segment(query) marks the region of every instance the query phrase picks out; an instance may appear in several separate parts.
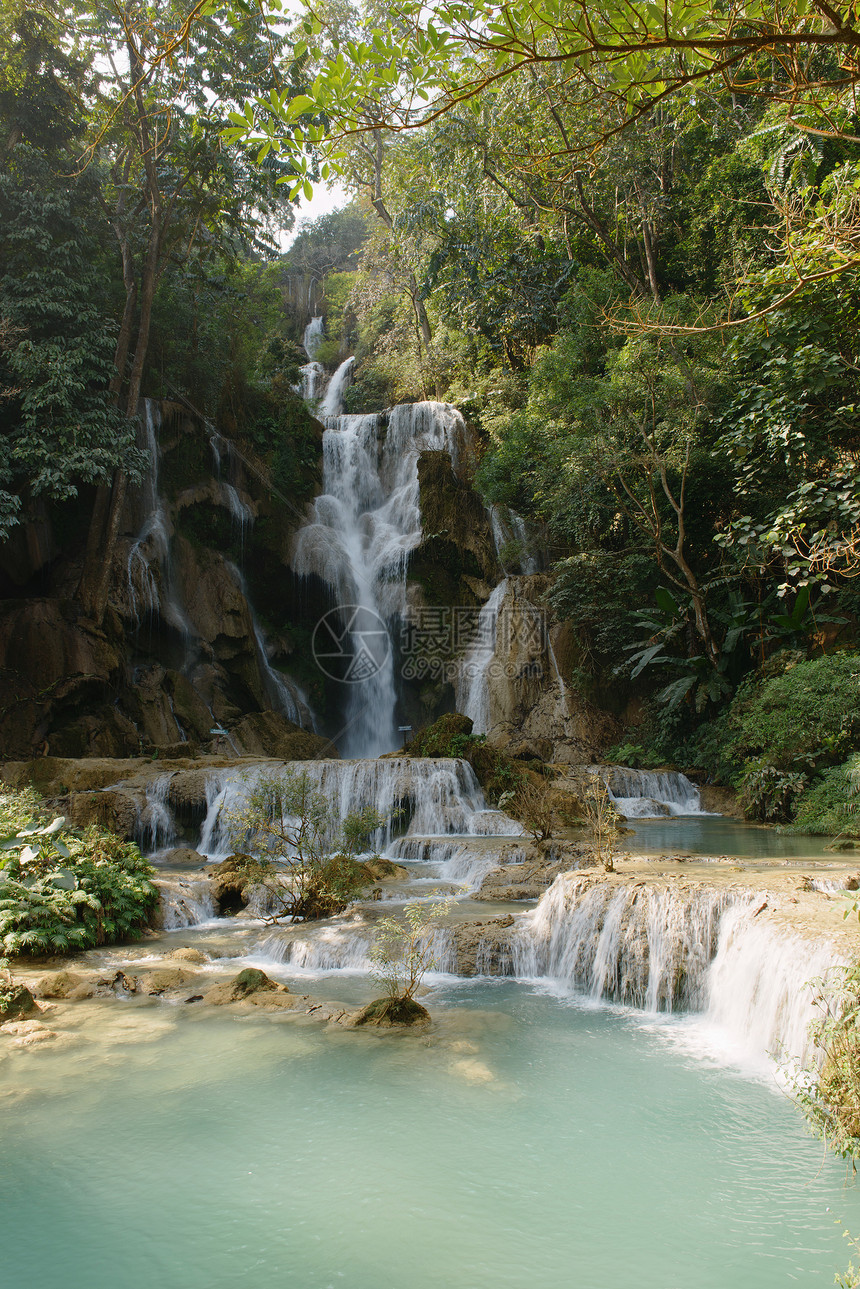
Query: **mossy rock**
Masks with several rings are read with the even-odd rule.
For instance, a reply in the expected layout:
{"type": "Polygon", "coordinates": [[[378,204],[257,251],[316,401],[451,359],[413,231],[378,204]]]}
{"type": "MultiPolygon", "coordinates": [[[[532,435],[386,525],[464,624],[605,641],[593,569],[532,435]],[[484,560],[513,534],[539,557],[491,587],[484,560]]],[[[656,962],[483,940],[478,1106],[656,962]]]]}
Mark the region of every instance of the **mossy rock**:
{"type": "Polygon", "coordinates": [[[404,750],[407,755],[419,757],[449,757],[453,755],[451,748],[452,739],[458,736],[466,737],[472,734],[473,722],[466,716],[455,712],[443,715],[430,725],[419,730],[410,743],[405,746],[404,750]]]}
{"type": "Polygon", "coordinates": [[[291,992],[287,987],[272,981],[263,971],[253,968],[245,968],[229,981],[216,985],[205,993],[202,1000],[209,1005],[221,1005],[238,1002],[253,1001],[259,996],[274,995],[287,995],[291,992]]]}
{"type": "Polygon", "coordinates": [[[29,991],[22,985],[17,985],[5,990],[0,995],[0,1024],[28,1015],[37,1010],[35,1000],[29,991]]]}
{"type": "Polygon", "coordinates": [[[369,1025],[380,1027],[408,1027],[429,1024],[431,1019],[427,1010],[412,998],[394,998],[386,997],[373,1000],[358,1012],[352,1022],[354,1028],[369,1025]]]}

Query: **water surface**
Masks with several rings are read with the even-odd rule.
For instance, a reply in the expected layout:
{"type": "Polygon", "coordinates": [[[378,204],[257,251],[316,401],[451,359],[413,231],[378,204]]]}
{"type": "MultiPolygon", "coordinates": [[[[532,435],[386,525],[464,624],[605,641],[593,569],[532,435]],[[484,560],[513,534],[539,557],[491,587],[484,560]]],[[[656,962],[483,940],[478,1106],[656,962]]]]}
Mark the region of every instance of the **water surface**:
{"type": "Polygon", "coordinates": [[[860,1196],[843,1188],[844,1172],[807,1136],[795,1111],[775,1090],[696,1057],[695,1021],[589,1006],[511,981],[475,981],[444,986],[432,1002],[439,1024],[429,1037],[330,1032],[284,1019],[230,1016],[166,1007],[109,1006],[101,1045],[15,1054],[0,1067],[0,1087],[8,1092],[0,1167],[0,1194],[5,1230],[21,1236],[4,1242],[5,1284],[32,1289],[341,1289],[694,1289],[783,1289],[789,1283],[830,1285],[847,1255],[835,1218],[860,1230],[860,1196]]]}

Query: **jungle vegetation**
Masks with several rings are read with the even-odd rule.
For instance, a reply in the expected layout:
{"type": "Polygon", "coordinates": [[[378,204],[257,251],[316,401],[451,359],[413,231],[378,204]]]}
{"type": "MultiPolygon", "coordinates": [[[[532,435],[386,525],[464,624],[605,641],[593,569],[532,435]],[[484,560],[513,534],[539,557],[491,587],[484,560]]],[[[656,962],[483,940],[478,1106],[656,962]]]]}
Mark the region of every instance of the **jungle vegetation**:
{"type": "Polygon", "coordinates": [[[104,609],[106,566],[123,494],[142,468],[132,428],[140,393],[184,398],[209,415],[230,417],[290,464],[290,403],[302,332],[313,309],[325,314],[324,363],[358,355],[348,411],[433,396],[457,403],[474,426],[481,453],[474,481],[486,503],[522,514],[550,572],[547,605],[577,636],[577,661],[568,681],[619,715],[640,755],[734,783],[754,818],[852,830],[843,810],[860,733],[856,725],[860,486],[858,394],[860,286],[860,132],[854,100],[859,39],[849,15],[825,3],[627,6],[404,4],[361,7],[332,0],[288,18],[277,4],[248,7],[176,0],[153,10],[131,0],[68,7],[61,18],[2,0],[0,99],[0,519],[8,532],[42,502],[59,504],[82,489],[91,513],[79,595],[96,620],[104,609]],[[299,197],[336,176],[349,203],[304,230],[285,253],[277,240],[299,197]],[[808,738],[782,737],[811,711],[808,738]]]}

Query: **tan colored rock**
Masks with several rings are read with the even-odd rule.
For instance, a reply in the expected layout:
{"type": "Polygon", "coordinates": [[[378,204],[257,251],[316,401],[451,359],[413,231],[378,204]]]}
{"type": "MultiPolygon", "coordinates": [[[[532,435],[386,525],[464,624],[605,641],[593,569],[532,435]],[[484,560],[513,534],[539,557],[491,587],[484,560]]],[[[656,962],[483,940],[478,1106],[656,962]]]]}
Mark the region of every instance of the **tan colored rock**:
{"type": "Polygon", "coordinates": [[[245,864],[249,857],[238,855],[230,857],[206,870],[206,877],[210,880],[212,893],[219,913],[223,915],[237,913],[247,905],[253,883],[248,880],[245,864]]]}
{"type": "Polygon", "coordinates": [[[370,880],[377,881],[408,878],[410,873],[404,866],[382,857],[375,857],[365,861],[360,865],[367,873],[370,880]]]}
{"type": "Polygon", "coordinates": [[[34,1021],[14,1022],[6,1023],[0,1026],[0,1032],[12,1037],[14,1047],[30,1047],[42,1042],[52,1040],[57,1037],[57,1033],[41,1024],[41,1022],[34,1021]]]}
{"type": "Polygon", "coordinates": [[[207,965],[209,961],[206,955],[199,950],[192,947],[182,946],[170,952],[166,957],[196,965],[207,965]]]}
{"type": "Polygon", "coordinates": [[[230,728],[231,738],[239,752],[248,755],[261,755],[287,761],[315,760],[322,757],[337,758],[338,752],[327,739],[299,727],[277,712],[264,711],[249,714],[230,728]]]}
{"type": "Polygon", "coordinates": [[[166,852],[159,857],[159,867],[164,869],[177,868],[186,869],[192,867],[203,869],[209,862],[207,857],[189,847],[178,847],[166,852]]]}
{"type": "Polygon", "coordinates": [[[85,983],[84,977],[66,969],[41,977],[34,987],[37,996],[41,998],[68,998],[76,988],[85,983]]]}
{"type": "Polygon", "coordinates": [[[139,992],[147,995],[154,996],[167,992],[180,989],[193,979],[193,974],[180,968],[159,968],[135,978],[135,992],[139,992]]]}
{"type": "Polygon", "coordinates": [[[134,835],[139,813],[138,803],[132,794],[118,789],[107,789],[98,791],[83,793],[74,793],[70,796],[69,813],[71,821],[77,826],[96,824],[109,830],[126,839],[131,839],[134,835]]]}
{"type": "MultiPolygon", "coordinates": [[[[288,988],[271,980],[264,972],[254,968],[246,968],[230,980],[212,987],[203,996],[203,1002],[212,1005],[222,1005],[234,1003],[249,1003],[256,1006],[263,1002],[267,1002],[266,996],[276,995],[283,999],[290,994],[288,988]]],[[[288,1002],[283,1005],[291,1005],[292,999],[288,1002]]]]}
{"type": "Polygon", "coordinates": [[[504,917],[456,924],[450,928],[456,956],[457,974],[468,977],[483,974],[506,976],[513,973],[513,960],[511,944],[516,921],[510,914],[504,917]]]}

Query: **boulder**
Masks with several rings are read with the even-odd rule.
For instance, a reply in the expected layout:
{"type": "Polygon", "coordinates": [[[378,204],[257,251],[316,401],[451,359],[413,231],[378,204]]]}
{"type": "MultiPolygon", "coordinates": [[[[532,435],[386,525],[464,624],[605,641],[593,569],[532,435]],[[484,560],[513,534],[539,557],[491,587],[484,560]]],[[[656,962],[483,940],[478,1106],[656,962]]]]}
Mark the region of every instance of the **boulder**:
{"type": "Polygon", "coordinates": [[[361,867],[367,874],[369,880],[376,881],[409,878],[409,871],[403,866],[383,857],[377,856],[362,862],[361,867]]]}
{"type": "Polygon", "coordinates": [[[193,974],[177,967],[175,968],[160,968],[135,978],[133,992],[138,992],[146,995],[157,996],[169,991],[180,989],[193,978],[193,974]]]}
{"type": "Polygon", "coordinates": [[[106,789],[98,791],[70,794],[69,813],[72,823],[78,826],[96,824],[108,829],[124,839],[133,838],[138,820],[139,812],[138,802],[131,793],[118,789],[106,789]]]}
{"type": "Polygon", "coordinates": [[[337,751],[327,739],[301,728],[279,713],[271,711],[264,711],[249,714],[232,726],[230,731],[231,739],[240,754],[271,757],[286,761],[299,761],[338,757],[337,751]]]}
{"type": "Polygon", "coordinates": [[[183,946],[171,951],[167,956],[171,959],[196,965],[207,965],[209,960],[205,954],[199,950],[192,947],[183,946]]]}
{"type": "Polygon", "coordinates": [[[247,905],[252,885],[247,876],[245,865],[249,857],[235,854],[205,871],[212,884],[212,892],[219,915],[228,915],[237,913],[247,905]]]}
{"type": "Polygon", "coordinates": [[[350,1018],[349,1027],[354,1028],[369,1026],[384,1028],[403,1027],[427,1027],[431,1021],[430,1013],[420,1004],[413,999],[393,998],[386,997],[373,1000],[350,1018]]]}
{"type": "Polygon", "coordinates": [[[30,1014],[38,1009],[33,996],[25,986],[20,984],[10,986],[0,993],[0,1019],[4,1024],[30,1014]]]}
{"type": "Polygon", "coordinates": [[[42,977],[36,984],[34,988],[38,997],[45,999],[68,998],[74,990],[84,983],[84,977],[70,971],[62,970],[42,977]]]}
{"type": "Polygon", "coordinates": [[[166,869],[174,868],[185,869],[192,868],[203,869],[209,861],[204,855],[189,847],[177,847],[166,852],[159,857],[159,867],[166,869]]]}
{"type": "Polygon", "coordinates": [[[253,968],[246,968],[233,978],[210,989],[203,996],[203,1002],[212,1005],[222,1005],[240,1002],[256,1003],[260,1001],[260,996],[271,995],[287,996],[291,994],[287,987],[272,981],[263,971],[253,968]]]}
{"type": "Polygon", "coordinates": [[[516,920],[511,914],[498,918],[455,924],[451,929],[458,974],[467,977],[483,974],[506,976],[514,974],[512,941],[516,920]]]}

